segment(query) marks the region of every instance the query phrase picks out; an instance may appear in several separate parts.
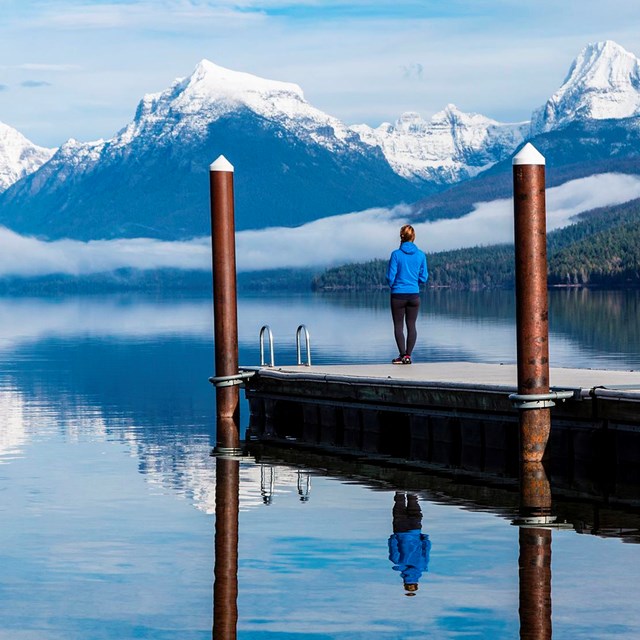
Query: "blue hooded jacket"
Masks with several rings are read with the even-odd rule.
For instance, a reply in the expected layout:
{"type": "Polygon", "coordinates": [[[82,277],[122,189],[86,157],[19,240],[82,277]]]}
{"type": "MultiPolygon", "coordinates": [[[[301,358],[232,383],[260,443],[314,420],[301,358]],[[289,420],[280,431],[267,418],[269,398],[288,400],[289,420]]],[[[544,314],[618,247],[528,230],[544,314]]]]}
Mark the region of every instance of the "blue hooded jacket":
{"type": "Polygon", "coordinates": [[[429,558],[431,545],[428,535],[423,533],[419,530],[393,533],[388,540],[389,552],[389,558],[394,565],[393,570],[400,572],[404,583],[418,583],[422,573],[428,571],[429,558]]]}
{"type": "Polygon", "coordinates": [[[387,280],[391,289],[391,293],[402,293],[415,294],[419,293],[419,285],[426,283],[428,276],[428,272],[426,256],[413,242],[402,242],[399,249],[392,252],[390,258],[387,271],[387,280]]]}

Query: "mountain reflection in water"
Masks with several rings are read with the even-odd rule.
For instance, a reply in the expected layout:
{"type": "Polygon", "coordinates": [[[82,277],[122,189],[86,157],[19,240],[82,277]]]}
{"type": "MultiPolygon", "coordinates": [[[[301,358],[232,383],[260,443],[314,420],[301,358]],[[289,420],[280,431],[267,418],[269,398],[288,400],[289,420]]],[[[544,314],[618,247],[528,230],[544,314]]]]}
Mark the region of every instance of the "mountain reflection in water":
{"type": "MultiPolygon", "coordinates": [[[[516,478],[485,479],[412,472],[351,460],[305,457],[285,451],[256,450],[250,459],[223,461],[209,456],[215,440],[214,395],[208,380],[213,368],[211,305],[208,298],[157,299],[135,295],[79,298],[0,298],[0,548],[0,639],[35,638],[39,640],[202,639],[212,635],[212,594],[228,618],[220,629],[249,640],[281,639],[515,638],[522,625],[544,638],[550,626],[550,549],[553,541],[553,637],[633,638],[640,637],[637,576],[640,548],[638,487],[625,487],[624,502],[609,504],[598,478],[571,477],[571,485],[551,477],[553,527],[511,524],[523,516],[516,478]],[[420,531],[430,539],[429,553],[413,561],[422,569],[415,597],[407,597],[389,550],[396,494],[415,497],[421,514],[420,531]],[[214,517],[216,505],[225,505],[225,516],[214,517]],[[232,534],[235,508],[239,536],[232,534]],[[237,573],[232,555],[237,544],[237,573]]],[[[295,362],[295,328],[302,322],[310,328],[314,362],[385,361],[394,354],[386,296],[310,295],[240,297],[241,362],[254,365],[258,359],[258,329],[268,322],[276,336],[276,363],[295,362]]],[[[637,367],[640,363],[635,292],[551,291],[553,365],[637,367]]],[[[421,317],[418,358],[512,361],[516,350],[510,292],[479,293],[427,292],[421,317]]]]}

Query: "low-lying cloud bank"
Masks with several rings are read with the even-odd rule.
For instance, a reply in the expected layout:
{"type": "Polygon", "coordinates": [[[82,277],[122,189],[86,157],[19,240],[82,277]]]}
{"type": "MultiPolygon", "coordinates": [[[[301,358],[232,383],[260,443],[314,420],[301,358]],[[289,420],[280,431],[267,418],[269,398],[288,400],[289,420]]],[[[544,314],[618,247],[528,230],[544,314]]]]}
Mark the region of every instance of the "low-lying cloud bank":
{"type": "MultiPolygon", "coordinates": [[[[241,232],[237,239],[239,268],[245,270],[287,267],[321,266],[386,257],[392,249],[397,248],[399,227],[407,221],[408,207],[399,206],[391,209],[376,209],[321,219],[294,229],[268,228],[263,230],[241,232]]],[[[513,242],[513,204],[511,199],[500,199],[494,201],[478,203],[472,212],[461,218],[414,224],[417,236],[416,243],[425,251],[430,252],[509,242],[513,242]]],[[[547,227],[549,231],[569,225],[577,214],[597,207],[618,204],[640,197],[640,177],[620,174],[601,174],[571,181],[547,190],[547,227]]]]}
{"type": "Polygon", "coordinates": [[[112,271],[123,268],[148,269],[170,268],[204,270],[210,268],[211,260],[210,242],[208,238],[203,238],[181,242],[168,242],[145,238],[94,241],[84,242],[72,240],[65,240],[46,242],[30,237],[21,236],[5,228],[0,227],[0,276],[39,276],[51,274],[62,274],[78,276],[112,271]]]}
{"type": "MultiPolygon", "coordinates": [[[[237,237],[237,261],[239,272],[278,268],[317,267],[384,257],[396,247],[399,227],[407,221],[409,208],[404,205],[388,209],[376,209],[325,218],[294,228],[269,228],[261,230],[238,232],[237,237]]],[[[22,236],[0,226],[0,276],[41,276],[50,274],[87,275],[125,268],[146,269],[170,268],[185,270],[206,270],[210,268],[210,242],[208,238],[198,238],[190,241],[170,242],[144,238],[82,242],[71,240],[48,242],[22,236]]],[[[415,224],[418,245],[428,252],[508,242],[513,241],[513,207],[511,199],[502,199],[477,204],[472,212],[462,218],[415,224]]],[[[547,190],[547,227],[549,231],[569,225],[577,214],[598,207],[618,204],[640,197],[640,177],[621,174],[601,174],[571,181],[547,190]]]]}

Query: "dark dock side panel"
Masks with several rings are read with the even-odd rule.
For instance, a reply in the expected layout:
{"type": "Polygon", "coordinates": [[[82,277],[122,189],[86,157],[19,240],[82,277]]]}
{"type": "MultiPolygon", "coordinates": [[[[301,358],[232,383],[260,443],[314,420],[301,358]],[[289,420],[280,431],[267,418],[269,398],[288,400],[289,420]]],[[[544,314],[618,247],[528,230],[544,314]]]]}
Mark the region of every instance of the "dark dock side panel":
{"type": "MultiPolygon", "coordinates": [[[[389,459],[411,466],[431,465],[501,475],[517,474],[518,456],[518,413],[509,400],[509,394],[516,391],[515,365],[492,365],[472,363],[430,363],[407,366],[380,365],[261,368],[246,383],[245,391],[251,411],[249,437],[253,439],[284,441],[322,450],[389,459]]],[[[640,470],[640,373],[631,371],[552,369],[551,378],[553,390],[572,390],[574,398],[557,404],[552,410],[552,433],[545,457],[548,473],[561,476],[598,477],[609,483],[613,482],[624,495],[624,486],[637,486],[640,470]]]]}

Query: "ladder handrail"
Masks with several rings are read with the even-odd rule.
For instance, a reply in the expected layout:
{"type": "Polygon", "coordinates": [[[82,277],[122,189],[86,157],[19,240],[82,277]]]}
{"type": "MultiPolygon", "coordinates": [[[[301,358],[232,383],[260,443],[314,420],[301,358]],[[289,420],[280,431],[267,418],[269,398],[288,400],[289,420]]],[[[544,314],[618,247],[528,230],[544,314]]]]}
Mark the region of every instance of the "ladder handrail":
{"type": "Polygon", "coordinates": [[[270,362],[268,366],[273,367],[275,366],[274,353],[274,348],[273,335],[269,326],[270,325],[264,325],[260,330],[259,338],[260,342],[260,366],[265,366],[266,364],[264,358],[264,335],[267,331],[269,340],[270,358],[270,362]]]}
{"type": "Polygon", "coordinates": [[[297,365],[305,364],[307,366],[311,366],[310,334],[307,328],[303,323],[297,328],[296,335],[297,365]],[[302,362],[301,353],[300,335],[303,330],[305,334],[306,354],[307,361],[304,363],[302,362]]]}

